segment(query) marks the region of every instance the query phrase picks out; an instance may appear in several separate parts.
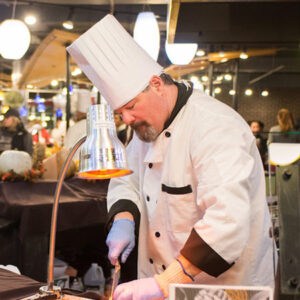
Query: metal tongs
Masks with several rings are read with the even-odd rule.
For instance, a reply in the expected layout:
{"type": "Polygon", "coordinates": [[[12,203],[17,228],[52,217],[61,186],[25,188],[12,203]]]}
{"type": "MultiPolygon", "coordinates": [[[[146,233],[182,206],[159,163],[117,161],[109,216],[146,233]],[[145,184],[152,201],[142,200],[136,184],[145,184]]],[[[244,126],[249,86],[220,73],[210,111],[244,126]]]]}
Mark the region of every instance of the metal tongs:
{"type": "Polygon", "coordinates": [[[117,287],[120,277],[120,269],[121,269],[119,261],[117,259],[117,262],[116,262],[114,271],[112,283],[111,294],[109,298],[109,300],[113,300],[113,295],[116,287],[117,287]]]}

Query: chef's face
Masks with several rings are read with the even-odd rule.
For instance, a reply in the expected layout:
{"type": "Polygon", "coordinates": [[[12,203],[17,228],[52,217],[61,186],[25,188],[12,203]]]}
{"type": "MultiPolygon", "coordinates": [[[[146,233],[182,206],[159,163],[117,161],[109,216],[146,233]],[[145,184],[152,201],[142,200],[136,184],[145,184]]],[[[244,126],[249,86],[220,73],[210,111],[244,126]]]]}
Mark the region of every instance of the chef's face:
{"type": "Polygon", "coordinates": [[[140,139],[146,142],[153,142],[158,136],[163,129],[164,124],[167,118],[166,110],[162,96],[163,83],[160,77],[154,75],[150,80],[149,85],[146,89],[125,105],[115,111],[120,114],[124,123],[131,126],[134,130],[140,139]]]}

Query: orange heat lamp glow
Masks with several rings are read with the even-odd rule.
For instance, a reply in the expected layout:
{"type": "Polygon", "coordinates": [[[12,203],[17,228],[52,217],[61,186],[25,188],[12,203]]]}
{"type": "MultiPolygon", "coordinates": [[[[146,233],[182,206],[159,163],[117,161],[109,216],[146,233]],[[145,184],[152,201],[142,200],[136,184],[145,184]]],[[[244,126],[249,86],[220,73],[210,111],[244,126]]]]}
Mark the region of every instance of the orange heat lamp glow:
{"type": "Polygon", "coordinates": [[[84,179],[107,179],[116,177],[120,177],[131,174],[133,172],[129,170],[112,169],[110,170],[107,169],[102,170],[94,171],[78,173],[77,177],[84,179]]]}

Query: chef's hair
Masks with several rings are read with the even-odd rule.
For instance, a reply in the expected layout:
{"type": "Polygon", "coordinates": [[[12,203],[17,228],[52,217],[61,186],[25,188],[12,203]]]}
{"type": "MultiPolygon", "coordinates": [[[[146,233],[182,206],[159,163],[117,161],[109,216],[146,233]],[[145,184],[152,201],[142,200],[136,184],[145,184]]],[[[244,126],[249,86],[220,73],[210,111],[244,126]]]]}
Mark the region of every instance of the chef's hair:
{"type": "Polygon", "coordinates": [[[174,81],[171,76],[165,73],[162,73],[160,76],[160,77],[165,84],[168,85],[173,85],[174,83],[174,81]]]}
{"type": "MultiPolygon", "coordinates": [[[[171,76],[165,73],[162,73],[159,77],[161,78],[164,83],[164,84],[169,85],[173,85],[174,83],[174,81],[171,76]]],[[[144,92],[148,90],[149,89],[149,85],[147,85],[147,87],[142,91],[144,92]]]]}

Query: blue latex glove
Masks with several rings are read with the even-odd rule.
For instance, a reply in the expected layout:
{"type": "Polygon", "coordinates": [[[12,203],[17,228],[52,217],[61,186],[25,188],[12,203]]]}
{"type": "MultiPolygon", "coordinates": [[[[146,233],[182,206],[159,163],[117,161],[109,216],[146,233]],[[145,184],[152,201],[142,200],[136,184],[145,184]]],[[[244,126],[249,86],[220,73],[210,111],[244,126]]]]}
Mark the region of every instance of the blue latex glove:
{"type": "Polygon", "coordinates": [[[110,231],[106,240],[106,243],[109,249],[108,257],[111,263],[111,264],[115,265],[118,258],[121,254],[121,262],[124,264],[135,245],[135,222],[128,219],[119,219],[114,221],[110,231]]]}
{"type": "Polygon", "coordinates": [[[145,278],[143,279],[135,280],[119,285],[116,289],[113,296],[113,300],[159,300],[164,299],[163,294],[158,284],[154,278],[145,278]]]}

